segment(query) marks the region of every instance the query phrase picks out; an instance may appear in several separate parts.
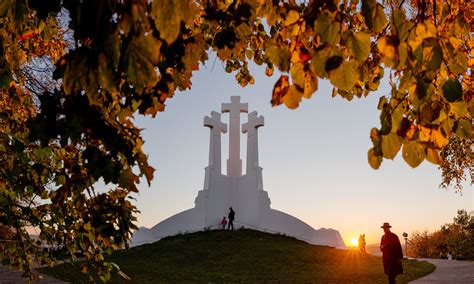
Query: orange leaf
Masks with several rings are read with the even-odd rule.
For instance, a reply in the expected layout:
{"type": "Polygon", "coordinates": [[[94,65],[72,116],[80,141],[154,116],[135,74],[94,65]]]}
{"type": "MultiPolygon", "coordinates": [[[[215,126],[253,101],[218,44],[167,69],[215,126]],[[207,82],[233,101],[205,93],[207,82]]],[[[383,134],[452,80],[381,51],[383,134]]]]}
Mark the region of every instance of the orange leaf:
{"type": "Polygon", "coordinates": [[[288,91],[289,85],[289,79],[287,75],[282,75],[279,79],[274,86],[273,90],[272,95],[271,103],[273,107],[277,106],[283,103],[284,100],[283,100],[288,91]]]}

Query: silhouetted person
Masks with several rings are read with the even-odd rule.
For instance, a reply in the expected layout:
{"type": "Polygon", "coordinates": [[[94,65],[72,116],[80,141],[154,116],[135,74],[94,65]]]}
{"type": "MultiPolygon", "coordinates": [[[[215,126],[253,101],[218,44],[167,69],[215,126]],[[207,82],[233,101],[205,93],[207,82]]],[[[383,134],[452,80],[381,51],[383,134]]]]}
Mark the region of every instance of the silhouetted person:
{"type": "Polygon", "coordinates": [[[229,209],[230,210],[228,214],[228,218],[229,222],[228,223],[228,227],[227,227],[229,230],[231,227],[233,231],[234,229],[234,227],[233,222],[235,218],[235,212],[232,208],[231,206],[229,209]]]}
{"type": "Polygon", "coordinates": [[[226,217],[224,216],[221,222],[222,228],[223,229],[225,229],[228,222],[227,221],[226,217]]]}
{"type": "Polygon", "coordinates": [[[358,242],[359,248],[360,251],[364,253],[366,253],[366,247],[365,234],[361,235],[360,235],[358,242]]]}
{"type": "Polygon", "coordinates": [[[383,261],[384,271],[388,278],[390,284],[396,283],[395,279],[398,274],[403,274],[403,269],[401,260],[403,259],[403,254],[401,245],[398,236],[390,231],[391,226],[387,223],[384,223],[382,227],[385,234],[381,237],[380,249],[383,255],[383,261]]]}

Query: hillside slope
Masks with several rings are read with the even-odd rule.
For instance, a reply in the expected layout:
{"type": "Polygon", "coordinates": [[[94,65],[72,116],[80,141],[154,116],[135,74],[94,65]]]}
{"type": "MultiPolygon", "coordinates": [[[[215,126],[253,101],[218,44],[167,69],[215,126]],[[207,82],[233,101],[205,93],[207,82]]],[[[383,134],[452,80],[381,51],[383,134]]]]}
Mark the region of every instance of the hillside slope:
{"type": "MultiPolygon", "coordinates": [[[[165,238],[155,243],[139,246],[126,251],[115,252],[108,260],[120,265],[122,270],[132,278],[132,283],[189,282],[241,282],[322,283],[386,283],[381,258],[351,250],[338,250],[333,248],[312,245],[286,236],[269,234],[251,230],[239,230],[235,231],[208,231],[165,238]]],[[[404,269],[408,273],[396,279],[403,283],[418,278],[434,270],[434,266],[426,262],[404,261],[404,269]]],[[[69,263],[53,268],[43,269],[42,272],[79,284],[83,278],[69,263]]],[[[115,275],[113,282],[122,282],[115,275]]]]}

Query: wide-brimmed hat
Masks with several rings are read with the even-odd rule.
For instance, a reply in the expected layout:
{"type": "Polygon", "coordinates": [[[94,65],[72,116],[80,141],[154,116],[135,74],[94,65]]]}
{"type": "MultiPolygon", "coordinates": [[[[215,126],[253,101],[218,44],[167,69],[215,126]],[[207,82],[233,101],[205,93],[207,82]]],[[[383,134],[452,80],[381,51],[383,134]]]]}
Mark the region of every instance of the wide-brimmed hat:
{"type": "Polygon", "coordinates": [[[383,225],[382,227],[381,225],[381,228],[385,228],[386,227],[391,228],[392,226],[387,222],[386,221],[383,225]]]}

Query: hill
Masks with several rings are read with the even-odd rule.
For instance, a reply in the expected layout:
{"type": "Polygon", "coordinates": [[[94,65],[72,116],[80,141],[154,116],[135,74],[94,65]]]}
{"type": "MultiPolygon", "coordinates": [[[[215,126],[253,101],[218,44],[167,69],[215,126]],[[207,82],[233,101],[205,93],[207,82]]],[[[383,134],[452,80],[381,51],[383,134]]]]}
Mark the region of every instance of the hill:
{"type": "MultiPolygon", "coordinates": [[[[180,235],[166,238],[154,243],[135,247],[127,251],[116,252],[107,259],[118,264],[123,271],[132,278],[132,283],[187,282],[252,282],[333,283],[386,283],[381,258],[351,250],[340,250],[329,247],[312,245],[290,237],[270,234],[251,230],[244,229],[235,231],[211,231],[180,235]]],[[[78,268],[74,268],[71,264],[65,264],[50,268],[43,268],[41,272],[75,283],[85,282],[85,277],[81,275],[78,268]]],[[[428,263],[410,260],[403,263],[406,274],[396,279],[403,283],[418,278],[434,270],[434,266],[428,263]]],[[[123,281],[115,274],[112,282],[119,283],[123,281]]]]}
{"type": "MultiPolygon", "coordinates": [[[[380,243],[376,243],[378,244],[371,244],[366,246],[366,249],[367,253],[374,254],[372,255],[377,255],[381,256],[382,254],[380,250],[380,243]]],[[[403,249],[403,246],[402,247],[403,249]]]]}

